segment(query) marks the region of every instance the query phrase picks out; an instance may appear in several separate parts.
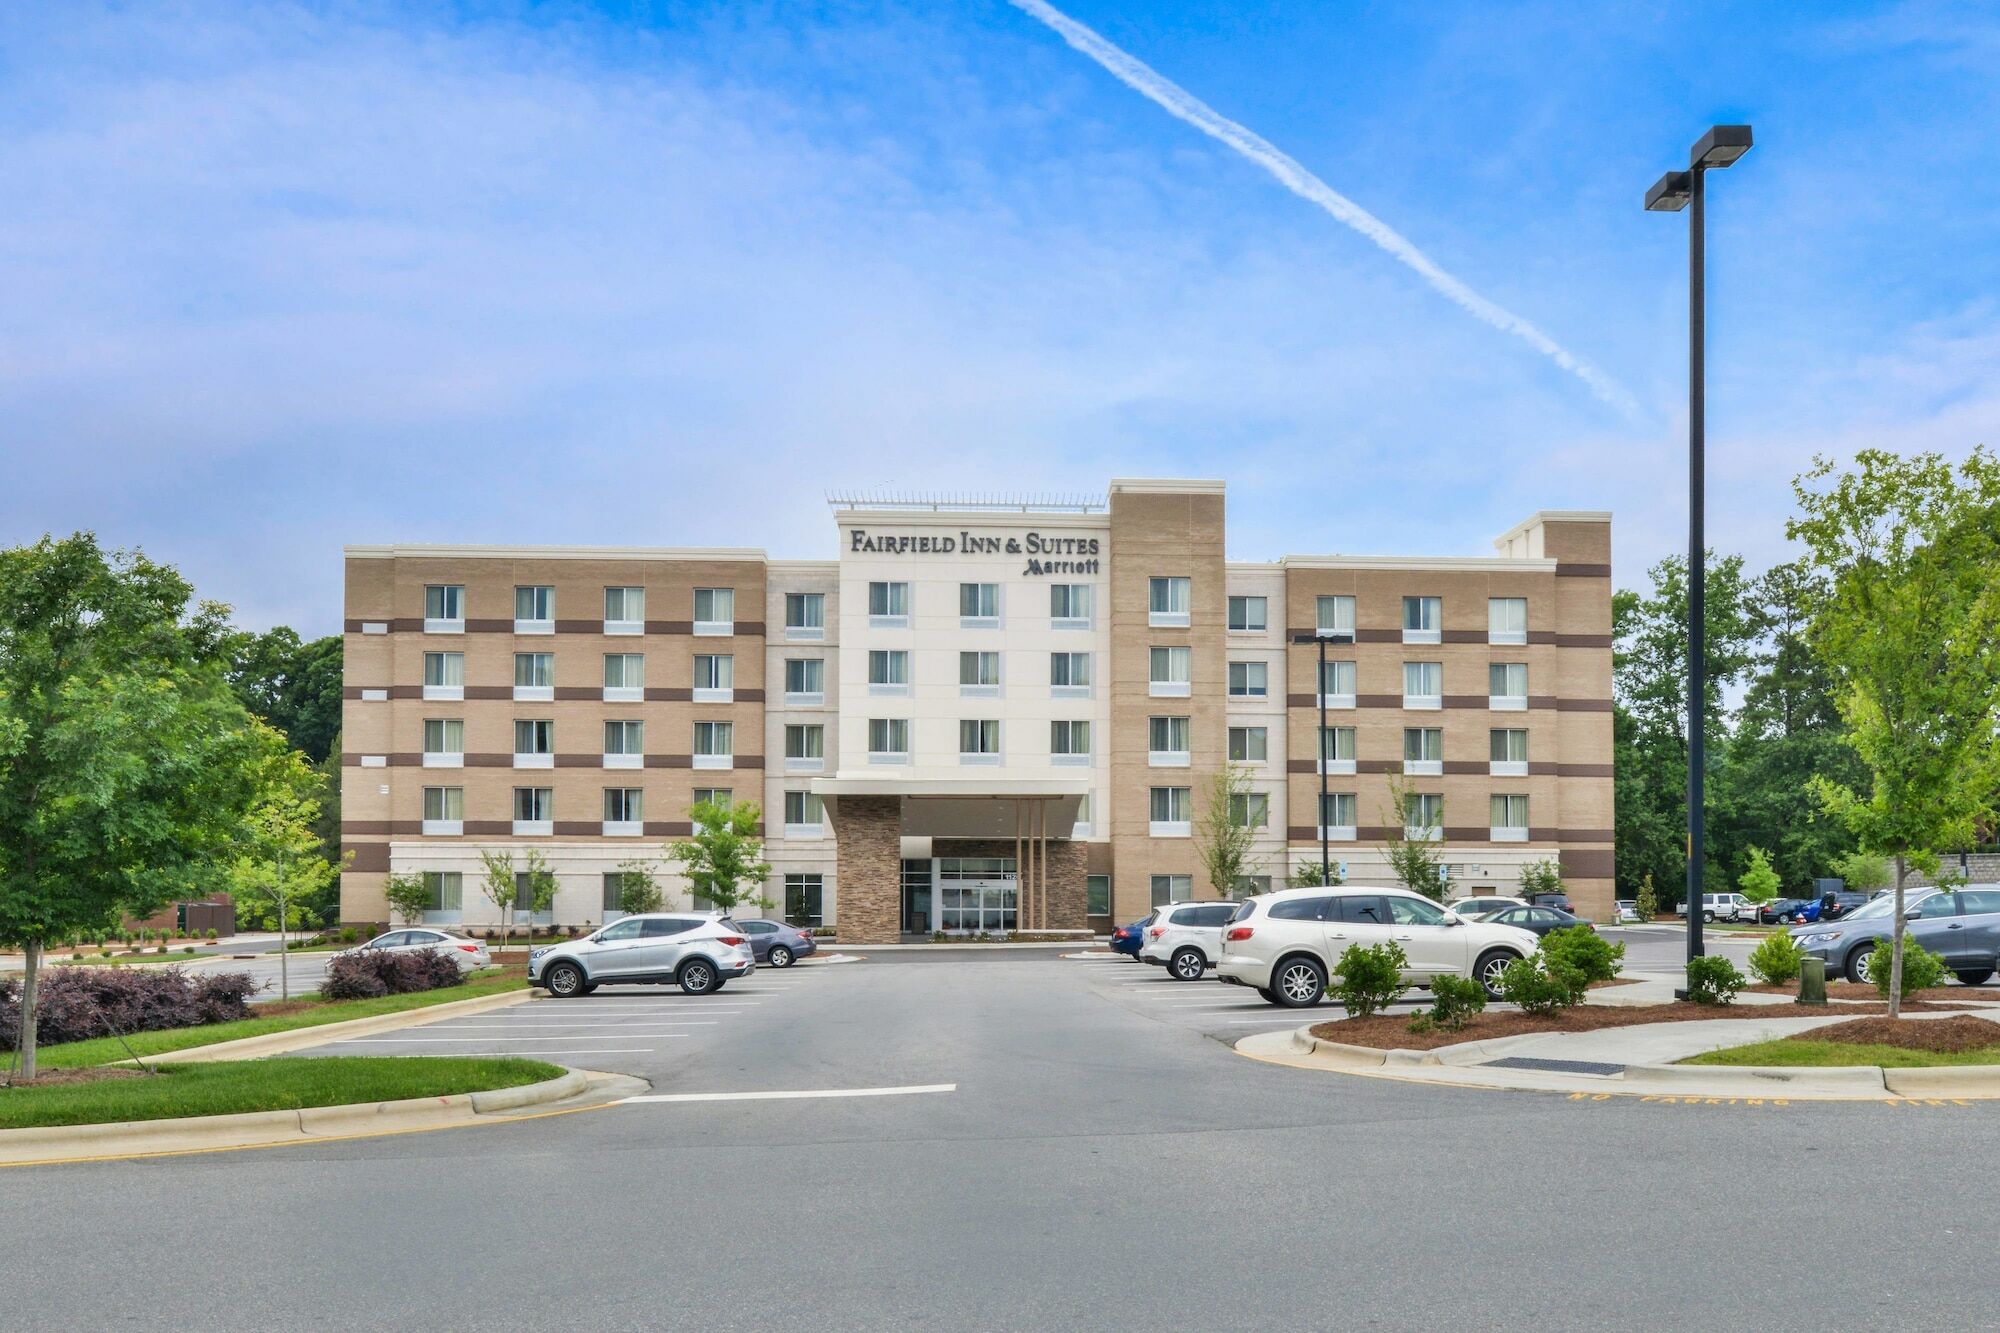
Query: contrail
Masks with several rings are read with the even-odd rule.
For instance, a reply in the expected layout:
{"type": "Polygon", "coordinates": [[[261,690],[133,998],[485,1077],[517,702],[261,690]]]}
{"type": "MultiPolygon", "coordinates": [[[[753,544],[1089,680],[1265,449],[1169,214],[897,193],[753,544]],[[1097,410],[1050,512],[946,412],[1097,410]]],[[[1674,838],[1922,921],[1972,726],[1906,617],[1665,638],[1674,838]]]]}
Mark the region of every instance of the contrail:
{"type": "Polygon", "coordinates": [[[1009,0],[1014,6],[1054,30],[1066,43],[1178,119],[1226,145],[1265,170],[1287,188],[1361,234],[1415,272],[1441,294],[1490,326],[1518,337],[1587,384],[1597,397],[1633,417],[1640,414],[1634,398],[1620,385],[1562,347],[1534,325],[1475,292],[1441,268],[1401,234],[1321,180],[1293,158],[1242,125],[1231,121],[1162,75],[1042,0],[1009,0]]]}

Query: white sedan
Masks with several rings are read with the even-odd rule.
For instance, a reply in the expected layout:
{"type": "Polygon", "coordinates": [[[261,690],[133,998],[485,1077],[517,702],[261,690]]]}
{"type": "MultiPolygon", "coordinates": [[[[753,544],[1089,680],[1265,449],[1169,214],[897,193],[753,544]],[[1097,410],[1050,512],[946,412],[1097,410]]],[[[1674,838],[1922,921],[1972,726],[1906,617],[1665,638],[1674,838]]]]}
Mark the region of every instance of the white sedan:
{"type": "Polygon", "coordinates": [[[410,928],[388,931],[342,954],[376,951],[414,952],[419,950],[434,949],[449,952],[463,973],[490,966],[491,958],[487,945],[480,941],[435,928],[410,928]]]}

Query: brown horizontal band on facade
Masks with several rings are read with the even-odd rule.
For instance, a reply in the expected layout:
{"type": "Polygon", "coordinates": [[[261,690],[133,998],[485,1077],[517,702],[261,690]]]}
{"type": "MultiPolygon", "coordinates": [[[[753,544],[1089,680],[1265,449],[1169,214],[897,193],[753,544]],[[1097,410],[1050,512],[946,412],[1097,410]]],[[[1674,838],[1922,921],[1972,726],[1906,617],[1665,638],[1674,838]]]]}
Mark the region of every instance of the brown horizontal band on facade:
{"type": "Polygon", "coordinates": [[[1489,696],[1443,695],[1442,700],[1443,708],[1450,710],[1487,709],[1490,703],[1489,696]]]}
{"type": "Polygon", "coordinates": [[[413,685],[369,686],[343,686],[343,699],[347,701],[357,701],[362,699],[365,691],[374,690],[382,692],[390,699],[417,699],[422,697],[422,690],[420,686],[413,685]]]}
{"type": "Polygon", "coordinates": [[[509,700],[513,699],[513,686],[465,686],[464,691],[464,698],[469,701],[486,701],[509,700]]]}
{"type": "MultiPolygon", "coordinates": [[[[1609,778],[1615,776],[1615,767],[1611,764],[1559,763],[1554,766],[1555,776],[1569,778],[1609,778]]],[[[1535,771],[1531,765],[1531,772],[1535,771]]]]}
{"type": "Polygon", "coordinates": [[[515,622],[511,619],[468,619],[464,621],[464,633],[514,633],[515,622]]]}
{"type": "Polygon", "coordinates": [[[1615,829],[1566,829],[1556,830],[1556,838],[1567,844],[1614,844],[1616,839],[1615,829]]]}
{"type": "Polygon", "coordinates": [[[553,691],[553,697],[557,702],[602,700],[602,687],[556,686],[553,691]]]}
{"type": "Polygon", "coordinates": [[[1316,695],[1308,693],[1288,693],[1286,697],[1287,706],[1293,708],[1316,708],[1318,700],[1316,695]]]}
{"type": "Polygon", "coordinates": [[[1529,842],[1544,843],[1562,840],[1562,833],[1559,829],[1530,826],[1528,832],[1529,842]]]}
{"type": "Polygon", "coordinates": [[[512,752],[468,752],[463,757],[464,768],[514,768],[514,756],[512,752]]]}
{"type": "Polygon", "coordinates": [[[1315,762],[1310,759],[1295,759],[1287,760],[1287,771],[1296,774],[1314,774],[1317,770],[1315,762]]]}
{"type": "Polygon", "coordinates": [[[1384,694],[1356,695],[1356,706],[1362,708],[1401,708],[1404,696],[1384,694]]]}
{"type": "Polygon", "coordinates": [[[655,635],[691,635],[693,627],[691,620],[648,620],[644,622],[645,633],[655,635]]]}
{"type": "Polygon", "coordinates": [[[344,869],[349,872],[372,873],[384,873],[390,869],[389,845],[385,842],[355,842],[347,845],[345,849],[348,855],[344,869]]]}
{"type": "Polygon", "coordinates": [[[1590,879],[1612,879],[1615,871],[1615,852],[1610,849],[1582,849],[1564,848],[1559,855],[1559,865],[1562,876],[1567,880],[1590,879]]]}
{"type": "Polygon", "coordinates": [[[1612,568],[1609,564],[1595,564],[1558,562],[1555,571],[1556,577],[1570,577],[1611,578],[1612,568]]]}
{"type": "Polygon", "coordinates": [[[734,755],[735,767],[754,770],[762,770],[766,764],[762,754],[734,755]]]}
{"type": "Polygon", "coordinates": [[[1358,628],[1354,632],[1354,643],[1400,643],[1402,638],[1401,629],[1358,628]]]}
{"type": "Polygon", "coordinates": [[[691,836],[693,831],[692,821],[645,821],[643,825],[644,835],[648,837],[682,837],[691,836]]]}
{"type": "Polygon", "coordinates": [[[690,702],[693,697],[692,687],[647,687],[644,692],[644,699],[649,702],[690,702]]]}
{"type": "Polygon", "coordinates": [[[1441,830],[1445,842],[1485,842],[1491,837],[1491,828],[1484,826],[1445,826],[1441,830]]]}
{"type": "Polygon", "coordinates": [[[511,820],[483,820],[481,821],[464,821],[461,826],[464,834],[471,836],[500,836],[511,835],[513,827],[511,820]]]}
{"type": "Polygon", "coordinates": [[[554,821],[552,825],[554,836],[563,837],[598,837],[603,835],[603,826],[601,821],[554,821]]]}
{"type": "Polygon", "coordinates": [[[1485,775],[1490,774],[1490,766],[1487,762],[1447,760],[1443,762],[1443,773],[1447,776],[1485,775]]]}
{"type": "Polygon", "coordinates": [[[692,768],[692,754],[647,754],[644,758],[644,767],[649,768],[692,768]]]}
{"type": "Polygon", "coordinates": [[[601,634],[604,622],[600,619],[589,620],[569,619],[558,619],[553,622],[556,634],[601,634]]]}
{"type": "MultiPolygon", "coordinates": [[[[420,752],[399,752],[382,756],[387,767],[416,766],[421,764],[422,756],[420,752]]],[[[344,752],[342,756],[342,767],[360,767],[363,756],[360,752],[344,752]]]]}
{"type": "Polygon", "coordinates": [[[1287,838],[1289,842],[1318,842],[1318,830],[1311,826],[1289,826],[1287,830],[1287,838]]]}
{"type": "Polygon", "coordinates": [[[1440,632],[1440,641],[1445,644],[1484,644],[1488,642],[1488,632],[1481,630],[1445,629],[1440,632]]]}
{"type": "Polygon", "coordinates": [[[1609,713],[1615,710],[1612,699],[1593,699],[1557,698],[1554,702],[1554,706],[1557,711],[1574,712],[1600,712],[1609,713]]]}
{"type": "Polygon", "coordinates": [[[556,768],[601,768],[603,764],[603,757],[601,753],[581,753],[567,754],[559,753],[555,755],[554,762],[556,768]]]}
{"type": "Polygon", "coordinates": [[[1614,641],[1613,636],[1609,634],[1559,634],[1554,636],[1555,646],[1569,648],[1606,649],[1612,648],[1614,641]]]}
{"type": "Polygon", "coordinates": [[[392,836],[399,831],[398,821],[355,821],[342,821],[340,831],[343,840],[356,837],[383,837],[392,836]]]}
{"type": "Polygon", "coordinates": [[[761,703],[765,700],[765,690],[761,688],[748,688],[734,690],[734,702],[761,703]]]}
{"type": "Polygon", "coordinates": [[[1356,773],[1363,775],[1384,775],[1396,773],[1401,767],[1401,761],[1370,759],[1356,761],[1356,773]]]}

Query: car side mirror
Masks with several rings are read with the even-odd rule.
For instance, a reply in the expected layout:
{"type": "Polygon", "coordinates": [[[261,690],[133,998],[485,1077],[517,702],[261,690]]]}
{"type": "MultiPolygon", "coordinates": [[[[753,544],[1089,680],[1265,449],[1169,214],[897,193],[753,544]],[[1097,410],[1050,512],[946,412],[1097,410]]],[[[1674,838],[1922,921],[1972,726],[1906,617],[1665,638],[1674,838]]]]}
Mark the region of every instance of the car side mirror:
{"type": "Polygon", "coordinates": [[[1444,915],[1443,924],[1447,926],[1458,926],[1466,924],[1464,918],[1454,912],[1448,911],[1444,915]]]}

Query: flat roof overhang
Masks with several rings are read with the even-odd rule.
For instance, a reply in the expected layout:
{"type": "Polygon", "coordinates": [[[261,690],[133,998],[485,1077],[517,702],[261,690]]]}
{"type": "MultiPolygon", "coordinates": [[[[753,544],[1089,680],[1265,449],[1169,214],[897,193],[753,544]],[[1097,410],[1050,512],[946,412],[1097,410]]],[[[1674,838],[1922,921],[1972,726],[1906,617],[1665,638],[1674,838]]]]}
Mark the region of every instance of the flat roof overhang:
{"type": "Polygon", "coordinates": [[[829,776],[812,779],[811,790],[823,799],[837,832],[841,797],[892,797],[901,798],[901,834],[907,838],[1011,839],[1027,832],[1032,807],[1041,806],[1046,818],[1039,830],[1045,838],[1070,839],[1083,801],[1091,789],[1089,778],[928,778],[872,774],[864,776],[829,776]]]}

